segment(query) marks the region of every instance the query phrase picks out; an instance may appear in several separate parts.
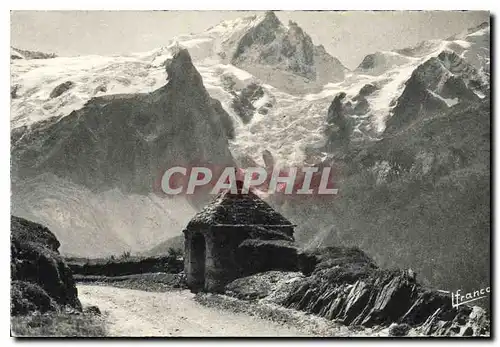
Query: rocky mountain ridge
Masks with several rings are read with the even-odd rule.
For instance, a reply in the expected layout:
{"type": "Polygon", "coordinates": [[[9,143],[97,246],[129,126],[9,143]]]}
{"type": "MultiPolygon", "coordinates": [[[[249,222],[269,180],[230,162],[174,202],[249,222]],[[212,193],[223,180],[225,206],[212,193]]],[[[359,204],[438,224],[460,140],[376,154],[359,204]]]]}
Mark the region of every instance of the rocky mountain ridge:
{"type": "MultiPolygon", "coordinates": [[[[90,232],[111,233],[102,229],[111,226],[100,217],[88,226],[89,218],[97,213],[79,209],[77,196],[100,196],[107,201],[104,195],[127,196],[129,201],[139,199],[138,203],[148,203],[151,211],[165,208],[160,205],[183,206],[189,212],[189,205],[180,201],[166,201],[153,195],[162,191],[153,191],[155,181],[161,178],[164,169],[173,165],[187,165],[193,162],[212,162],[232,166],[233,159],[228,147],[228,136],[232,130],[231,120],[218,101],[211,98],[204,88],[201,77],[192,64],[187,50],[178,50],[167,64],[168,84],[150,93],[113,95],[92,98],[83,107],[60,119],[56,117],[40,122],[14,129],[12,133],[12,160],[11,164],[13,200],[12,205],[15,211],[25,216],[45,223],[58,234],[67,235],[73,241],[64,248],[71,252],[82,251],[80,242],[84,240],[93,243],[103,237],[87,237],[90,232]],[[90,227],[88,231],[81,233],[63,231],[67,217],[73,218],[72,229],[83,231],[90,227]],[[42,200],[33,205],[32,198],[35,193],[42,200]],[[83,227],[73,223],[81,218],[83,227]],[[39,195],[40,190],[46,192],[39,195]]],[[[162,212],[171,223],[159,225],[165,218],[154,221],[155,229],[168,228],[178,224],[179,218],[190,218],[162,212]]],[[[108,201],[120,210],[131,202],[108,201]]],[[[150,235],[141,236],[130,233],[132,239],[147,239],[150,235]]],[[[102,246],[95,244],[97,249],[108,246],[106,241],[102,246]]]]}
{"type": "Polygon", "coordinates": [[[287,26],[283,25],[273,11],[268,11],[262,16],[249,17],[250,25],[242,32],[237,31],[228,39],[222,42],[223,50],[221,54],[228,59],[230,63],[251,73],[265,82],[285,91],[295,92],[316,89],[320,89],[325,83],[342,81],[348,69],[343,66],[340,61],[327,53],[323,46],[314,46],[311,37],[300,28],[297,23],[290,21],[287,26]],[[290,87],[298,83],[302,87],[298,89],[290,87]]]}

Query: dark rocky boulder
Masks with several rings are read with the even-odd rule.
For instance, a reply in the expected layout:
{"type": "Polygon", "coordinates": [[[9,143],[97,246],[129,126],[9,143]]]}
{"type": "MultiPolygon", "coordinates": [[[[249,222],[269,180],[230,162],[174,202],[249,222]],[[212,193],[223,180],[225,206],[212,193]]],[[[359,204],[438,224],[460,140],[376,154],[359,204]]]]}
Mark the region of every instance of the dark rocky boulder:
{"type": "Polygon", "coordinates": [[[303,251],[298,254],[298,264],[299,268],[304,274],[309,275],[316,271],[325,270],[340,265],[346,270],[344,272],[352,275],[356,272],[359,273],[369,271],[378,267],[373,260],[358,248],[336,247],[328,247],[326,248],[320,248],[312,250],[303,251]],[[348,271],[355,268],[358,271],[348,271]]]}
{"type": "Polygon", "coordinates": [[[107,92],[107,86],[104,84],[102,84],[98,86],[94,89],[94,94],[96,94],[100,92],[104,92],[103,93],[107,92]]]}
{"type": "Polygon", "coordinates": [[[410,330],[412,328],[407,324],[396,324],[390,327],[389,334],[391,336],[398,336],[396,337],[406,336],[410,330]]]}
{"type": "Polygon", "coordinates": [[[378,87],[371,83],[367,83],[361,88],[359,92],[359,96],[361,96],[365,97],[372,94],[377,90],[378,90],[378,87]]]}
{"type": "Polygon", "coordinates": [[[84,310],[85,313],[96,315],[101,315],[102,313],[98,306],[92,305],[87,307],[84,310]]]}
{"type": "Polygon", "coordinates": [[[269,301],[274,302],[283,293],[287,293],[287,288],[291,286],[293,282],[303,277],[302,273],[296,272],[270,271],[267,272],[259,273],[241,278],[239,278],[228,284],[225,289],[226,294],[242,300],[256,300],[265,298],[269,301]]]}
{"type": "Polygon", "coordinates": [[[11,287],[12,301],[11,306],[12,314],[22,314],[32,310],[46,311],[59,307],[69,306],[74,309],[81,310],[81,304],[77,296],[77,291],[71,270],[63,260],[58,251],[59,243],[56,237],[46,228],[40,225],[12,215],[11,220],[11,287]]]}

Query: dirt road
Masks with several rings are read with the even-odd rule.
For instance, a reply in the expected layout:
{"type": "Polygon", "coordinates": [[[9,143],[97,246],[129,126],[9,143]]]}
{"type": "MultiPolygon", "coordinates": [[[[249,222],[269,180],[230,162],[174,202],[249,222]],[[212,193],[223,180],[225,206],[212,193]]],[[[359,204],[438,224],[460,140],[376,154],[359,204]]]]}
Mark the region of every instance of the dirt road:
{"type": "Polygon", "coordinates": [[[186,290],[182,291],[162,292],[150,292],[112,287],[85,285],[78,285],[79,297],[83,305],[97,305],[106,316],[109,334],[113,336],[228,336],[236,337],[241,336],[306,336],[294,327],[282,325],[266,320],[244,314],[234,313],[230,311],[206,307],[196,302],[193,294],[186,290]]]}

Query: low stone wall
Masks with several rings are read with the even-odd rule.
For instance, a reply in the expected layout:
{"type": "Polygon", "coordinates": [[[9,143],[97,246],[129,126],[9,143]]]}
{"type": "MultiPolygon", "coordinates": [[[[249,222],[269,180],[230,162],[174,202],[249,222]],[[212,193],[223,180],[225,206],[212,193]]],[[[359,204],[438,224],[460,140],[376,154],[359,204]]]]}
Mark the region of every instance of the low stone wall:
{"type": "Polygon", "coordinates": [[[97,263],[74,263],[70,262],[69,265],[74,274],[90,276],[119,276],[136,274],[162,272],[171,273],[180,273],[183,269],[184,264],[182,259],[169,256],[147,258],[126,260],[116,260],[104,261],[97,263]]]}

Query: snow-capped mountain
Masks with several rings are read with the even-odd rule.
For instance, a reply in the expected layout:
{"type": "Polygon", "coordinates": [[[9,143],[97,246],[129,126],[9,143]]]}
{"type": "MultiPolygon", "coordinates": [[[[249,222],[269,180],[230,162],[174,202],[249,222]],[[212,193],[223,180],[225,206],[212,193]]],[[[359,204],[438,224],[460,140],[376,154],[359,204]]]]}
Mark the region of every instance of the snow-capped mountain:
{"type": "Polygon", "coordinates": [[[445,40],[426,41],[415,47],[371,54],[353,72],[347,69],[321,46],[314,45],[310,37],[294,22],[284,25],[271,11],[261,15],[223,22],[203,32],[171,38],[163,47],[147,52],[107,57],[99,56],[57,57],[49,59],[11,59],[11,106],[13,213],[47,225],[63,242],[62,250],[72,253],[88,250],[88,254],[101,254],[106,251],[143,250],[177,234],[194,213],[193,205],[184,199],[164,199],[155,195],[151,187],[159,170],[169,165],[198,160],[226,164],[236,161],[240,166],[264,165],[263,153],[268,162],[286,166],[320,163],[337,151],[360,144],[370,144],[398,132],[435,111],[443,111],[485,99],[489,93],[489,24],[485,24],[445,40]],[[73,248],[65,247],[64,238],[81,244],[73,248]]]}
{"type": "MultiPolygon", "coordinates": [[[[177,50],[162,68],[169,81],[165,85],[149,93],[117,94],[94,97],[67,114],[56,113],[50,117],[14,128],[12,132],[12,208],[14,213],[47,224],[63,239],[71,239],[62,248],[67,252],[88,252],[92,254],[112,253],[129,248],[136,249],[149,248],[165,235],[172,236],[194,211],[185,199],[160,199],[154,190],[154,183],[161,179],[162,170],[174,165],[187,165],[193,162],[214,162],[220,165],[232,165],[233,159],[228,147],[228,136],[232,130],[230,119],[217,100],[211,98],[203,86],[202,79],[193,65],[187,50],[177,50]],[[91,248],[83,246],[89,241],[91,248]]],[[[82,80],[74,79],[57,85],[47,96],[44,89],[37,91],[32,103],[60,106],[59,113],[66,102],[79,97],[78,89],[88,91],[82,80]]],[[[40,117],[45,116],[48,109],[41,107],[40,117]]],[[[30,105],[19,102],[21,108],[30,105]]]]}
{"type": "MultiPolygon", "coordinates": [[[[300,93],[308,90],[321,88],[325,83],[342,81],[347,70],[339,60],[329,55],[322,46],[315,46],[310,36],[305,33],[296,23],[290,21],[288,26],[283,25],[273,12],[269,11],[262,16],[256,16],[245,18],[233,25],[232,33],[220,42],[220,49],[217,53],[223,58],[224,62],[228,62],[249,72],[266,82],[282,90],[300,93]]],[[[229,27],[228,23],[223,23],[208,31],[212,33],[223,31],[229,27]]]]}
{"type": "MultiPolygon", "coordinates": [[[[461,102],[466,102],[476,98],[482,99],[489,90],[489,25],[482,24],[476,28],[468,30],[466,34],[457,35],[447,40],[438,40],[422,42],[415,47],[386,52],[378,52],[366,56],[358,68],[342,82],[327,89],[333,93],[345,93],[341,104],[338,104],[336,112],[345,115],[350,121],[354,139],[380,138],[386,127],[392,127],[415,119],[426,108],[433,109],[450,107],[461,102]]],[[[326,87],[322,95],[327,91],[326,87]]]]}

